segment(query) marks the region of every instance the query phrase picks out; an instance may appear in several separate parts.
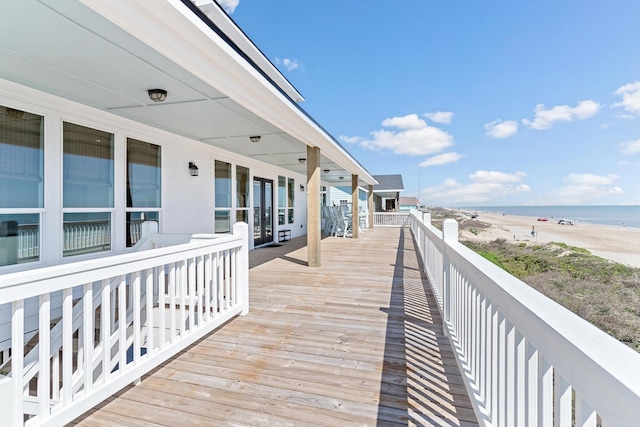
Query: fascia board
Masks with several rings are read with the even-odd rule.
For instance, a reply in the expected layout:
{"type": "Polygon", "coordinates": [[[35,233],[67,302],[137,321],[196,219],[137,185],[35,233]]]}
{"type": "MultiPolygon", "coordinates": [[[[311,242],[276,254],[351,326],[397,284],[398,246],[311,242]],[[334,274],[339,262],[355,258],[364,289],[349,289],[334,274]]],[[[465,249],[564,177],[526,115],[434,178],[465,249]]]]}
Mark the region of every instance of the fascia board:
{"type": "Polygon", "coordinates": [[[373,185],[377,182],[354,158],[341,147],[321,128],[308,117],[288,98],[273,85],[186,6],[179,0],[156,0],[152,2],[121,0],[79,0],[85,5],[205,82],[220,91],[245,108],[309,146],[319,147],[323,155],[364,181],[373,185]]]}

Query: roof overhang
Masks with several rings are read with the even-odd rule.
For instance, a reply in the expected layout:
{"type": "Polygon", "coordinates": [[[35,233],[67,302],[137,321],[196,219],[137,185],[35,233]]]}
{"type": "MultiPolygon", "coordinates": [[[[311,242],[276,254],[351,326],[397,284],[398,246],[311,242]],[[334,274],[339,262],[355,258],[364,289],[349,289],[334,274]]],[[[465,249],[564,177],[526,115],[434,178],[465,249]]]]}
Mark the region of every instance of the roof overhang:
{"type": "Polygon", "coordinates": [[[68,99],[298,173],[306,174],[306,166],[297,159],[306,158],[307,146],[320,148],[324,181],[333,184],[341,176],[358,175],[360,185],[377,184],[376,180],[336,141],[295,103],[303,99],[220,8],[213,9],[214,24],[188,1],[172,0],[136,1],[128,0],[25,0],[4,6],[0,19],[0,78],[68,99]],[[160,88],[168,91],[166,102],[154,103],[148,99],[147,89],[160,88]],[[256,144],[249,141],[250,135],[261,135],[261,142],[256,144]]]}

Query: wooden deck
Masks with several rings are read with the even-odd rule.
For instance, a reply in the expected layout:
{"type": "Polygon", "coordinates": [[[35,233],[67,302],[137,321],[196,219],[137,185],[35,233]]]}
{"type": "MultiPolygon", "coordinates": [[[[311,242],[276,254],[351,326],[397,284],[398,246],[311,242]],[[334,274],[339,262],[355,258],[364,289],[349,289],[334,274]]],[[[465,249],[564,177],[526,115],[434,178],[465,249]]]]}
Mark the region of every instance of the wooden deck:
{"type": "Polygon", "coordinates": [[[322,242],[322,268],[307,268],[304,238],[293,239],[278,247],[257,249],[250,253],[251,307],[249,315],[235,319],[147,375],[139,385],[128,387],[74,422],[79,426],[125,425],[172,426],[212,425],[249,426],[437,425],[454,426],[476,426],[476,420],[447,340],[442,333],[441,320],[426,279],[421,273],[409,229],[381,228],[362,233],[359,239],[325,238],[322,242]]]}

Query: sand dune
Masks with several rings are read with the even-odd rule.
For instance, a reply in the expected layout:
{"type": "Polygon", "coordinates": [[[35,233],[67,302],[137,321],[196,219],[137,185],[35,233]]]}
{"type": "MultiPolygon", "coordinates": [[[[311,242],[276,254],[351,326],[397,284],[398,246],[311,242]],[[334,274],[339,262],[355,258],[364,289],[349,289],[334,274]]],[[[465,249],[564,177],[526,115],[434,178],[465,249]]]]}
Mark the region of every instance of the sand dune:
{"type": "Polygon", "coordinates": [[[478,220],[493,225],[489,228],[479,231],[477,235],[464,231],[462,237],[469,240],[491,241],[500,238],[521,242],[536,243],[560,242],[586,249],[595,255],[621,263],[640,268],[640,228],[600,225],[585,223],[578,223],[574,225],[559,225],[556,220],[551,219],[547,222],[537,221],[536,217],[530,217],[492,213],[480,213],[478,220]],[[532,226],[536,234],[532,236],[532,226]]]}

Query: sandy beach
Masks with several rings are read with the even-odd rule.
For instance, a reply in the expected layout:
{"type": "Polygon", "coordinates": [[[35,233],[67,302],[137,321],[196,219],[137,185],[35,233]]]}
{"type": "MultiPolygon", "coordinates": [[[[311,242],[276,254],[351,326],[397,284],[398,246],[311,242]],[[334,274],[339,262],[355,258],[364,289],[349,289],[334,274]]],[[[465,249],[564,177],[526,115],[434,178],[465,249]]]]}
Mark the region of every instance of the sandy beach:
{"type": "Polygon", "coordinates": [[[538,243],[559,242],[589,250],[592,254],[621,263],[640,268],[640,228],[591,224],[578,222],[574,225],[561,225],[551,218],[547,221],[538,221],[536,217],[530,217],[484,212],[480,212],[477,220],[491,224],[491,227],[481,230],[476,235],[464,230],[461,237],[468,240],[490,241],[500,238],[533,244],[538,243]],[[536,236],[531,234],[533,226],[536,236]]]}

